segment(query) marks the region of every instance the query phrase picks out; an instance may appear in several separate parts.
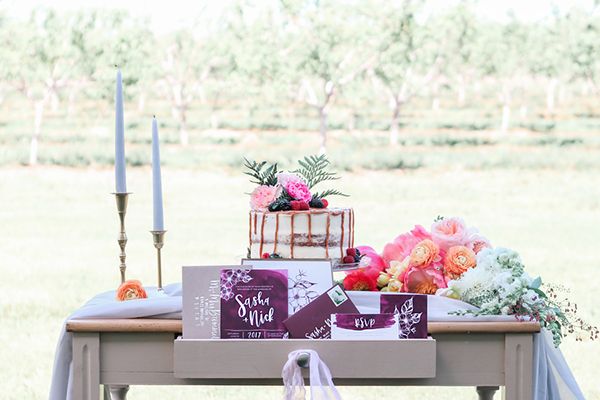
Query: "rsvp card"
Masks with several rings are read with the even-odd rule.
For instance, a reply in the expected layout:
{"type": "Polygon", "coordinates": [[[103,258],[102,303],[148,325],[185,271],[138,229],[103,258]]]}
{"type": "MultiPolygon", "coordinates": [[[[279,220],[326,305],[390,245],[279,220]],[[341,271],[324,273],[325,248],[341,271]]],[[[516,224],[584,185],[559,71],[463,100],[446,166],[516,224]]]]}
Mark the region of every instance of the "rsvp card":
{"type": "Polygon", "coordinates": [[[335,340],[342,339],[367,340],[397,340],[399,335],[399,329],[398,314],[332,314],[331,338],[335,340]]]}
{"type": "Polygon", "coordinates": [[[399,321],[399,339],[420,338],[427,338],[427,295],[415,294],[394,294],[382,293],[380,297],[380,313],[393,313],[398,315],[399,321]]]}
{"type": "Polygon", "coordinates": [[[220,338],[225,339],[280,339],[286,337],[286,329],[283,322],[288,316],[288,279],[286,270],[248,270],[239,268],[237,269],[222,269],[220,275],[220,299],[221,311],[220,338]]]}

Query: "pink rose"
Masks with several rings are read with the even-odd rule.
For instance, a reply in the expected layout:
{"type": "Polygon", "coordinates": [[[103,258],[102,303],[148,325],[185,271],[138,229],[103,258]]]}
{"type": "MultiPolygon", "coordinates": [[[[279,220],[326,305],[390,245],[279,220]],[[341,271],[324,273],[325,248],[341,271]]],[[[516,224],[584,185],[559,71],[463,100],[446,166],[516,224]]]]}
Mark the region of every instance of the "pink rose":
{"type": "Polygon", "coordinates": [[[383,259],[372,247],[368,246],[358,246],[357,249],[359,250],[362,257],[360,263],[360,267],[368,267],[376,269],[378,271],[383,271],[386,265],[383,259]]]}
{"type": "Polygon", "coordinates": [[[267,210],[269,205],[280,195],[280,188],[274,186],[262,185],[255,188],[255,189],[251,194],[250,205],[252,210],[256,210],[263,211],[267,210]]]}
{"type": "Polygon", "coordinates": [[[397,237],[390,243],[386,244],[382,254],[382,258],[388,267],[392,260],[401,261],[408,257],[412,250],[417,244],[426,239],[431,239],[431,235],[420,225],[416,225],[412,231],[402,234],[397,237]]]}
{"type": "Polygon", "coordinates": [[[431,235],[433,240],[444,252],[454,246],[462,246],[466,245],[468,238],[468,231],[463,220],[459,218],[453,217],[451,218],[445,218],[439,221],[433,223],[431,230],[431,235]]]}
{"type": "Polygon", "coordinates": [[[482,235],[475,229],[469,234],[465,247],[466,247],[473,251],[477,254],[481,250],[484,248],[492,248],[491,244],[487,238],[482,235]]]}
{"type": "Polygon", "coordinates": [[[282,187],[286,188],[289,183],[302,183],[306,185],[306,183],[302,178],[297,175],[293,173],[287,173],[281,172],[277,174],[277,183],[282,187]]]}
{"type": "Polygon", "coordinates": [[[306,202],[310,202],[312,196],[307,186],[304,182],[296,182],[290,181],[284,187],[288,194],[293,198],[297,200],[306,202]]]}

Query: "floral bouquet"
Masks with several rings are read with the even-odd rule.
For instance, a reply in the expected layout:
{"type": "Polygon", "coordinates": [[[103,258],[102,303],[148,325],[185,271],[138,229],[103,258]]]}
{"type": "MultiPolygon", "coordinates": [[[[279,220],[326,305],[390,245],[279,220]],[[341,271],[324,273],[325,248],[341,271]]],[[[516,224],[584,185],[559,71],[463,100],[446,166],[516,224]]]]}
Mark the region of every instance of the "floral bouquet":
{"type": "Polygon", "coordinates": [[[437,217],[428,232],[423,226],[418,225],[411,231],[400,235],[385,246],[381,255],[369,246],[359,246],[361,254],[360,268],[347,274],[342,283],[346,290],[376,290],[390,292],[410,292],[451,297],[478,307],[476,311],[462,310],[456,314],[489,315],[513,315],[519,319],[536,321],[551,332],[556,346],[560,344],[563,336],[576,330],[587,333],[592,340],[598,337],[598,329],[586,323],[576,315],[577,306],[559,296],[559,289],[548,285],[546,292],[542,290],[541,277],[533,278],[528,275],[517,252],[503,248],[493,248],[488,240],[475,227],[468,227],[462,219],[437,217]]]}

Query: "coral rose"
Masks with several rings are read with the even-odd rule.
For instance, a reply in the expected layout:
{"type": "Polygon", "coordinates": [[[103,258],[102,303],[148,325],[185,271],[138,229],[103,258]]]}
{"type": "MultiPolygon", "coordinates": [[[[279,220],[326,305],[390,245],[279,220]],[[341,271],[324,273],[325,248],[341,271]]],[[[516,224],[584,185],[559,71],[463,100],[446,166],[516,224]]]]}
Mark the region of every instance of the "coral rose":
{"type": "Polygon", "coordinates": [[[410,254],[409,265],[412,267],[419,267],[423,268],[428,266],[438,258],[439,254],[439,248],[433,241],[429,239],[425,239],[417,244],[413,249],[410,254]]]}
{"type": "Polygon", "coordinates": [[[462,219],[453,217],[454,218],[445,218],[439,221],[434,222],[431,229],[431,235],[434,242],[438,244],[441,250],[445,251],[453,246],[465,245],[468,239],[468,232],[465,224],[462,219]]]}
{"type": "Polygon", "coordinates": [[[452,279],[456,279],[467,270],[476,266],[476,255],[474,251],[464,246],[453,246],[447,252],[444,259],[444,269],[447,275],[452,279]]]}
{"type": "Polygon", "coordinates": [[[366,273],[362,269],[358,269],[349,273],[343,280],[343,285],[345,290],[354,291],[377,291],[377,287],[376,280],[372,275],[366,273]]]}
{"type": "Polygon", "coordinates": [[[127,280],[121,284],[117,290],[116,295],[117,300],[121,301],[137,299],[142,299],[147,298],[147,294],[139,280],[127,280]]]}
{"type": "Polygon", "coordinates": [[[275,186],[261,185],[254,189],[254,190],[251,194],[250,205],[252,210],[265,211],[268,207],[280,194],[281,189],[275,186]]]}
{"type": "Polygon", "coordinates": [[[420,242],[425,239],[430,239],[431,237],[429,233],[421,225],[417,225],[410,232],[402,234],[397,237],[385,246],[383,252],[382,257],[385,263],[389,266],[392,260],[400,261],[404,260],[408,256],[409,256],[413,248],[420,242]]]}

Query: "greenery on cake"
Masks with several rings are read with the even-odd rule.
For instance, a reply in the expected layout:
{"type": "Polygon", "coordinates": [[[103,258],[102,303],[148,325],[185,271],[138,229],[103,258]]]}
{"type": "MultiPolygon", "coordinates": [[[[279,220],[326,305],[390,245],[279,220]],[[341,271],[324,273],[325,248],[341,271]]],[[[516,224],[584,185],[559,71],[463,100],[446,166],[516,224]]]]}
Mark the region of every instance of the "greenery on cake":
{"type": "Polygon", "coordinates": [[[244,159],[245,174],[251,177],[251,182],[258,185],[251,194],[250,205],[253,210],[268,211],[307,210],[311,208],[323,209],[328,207],[329,202],[325,197],[334,196],[348,196],[338,190],[332,188],[311,192],[314,187],[323,182],[341,179],[336,172],[330,171],[330,162],[325,155],[310,155],[298,161],[299,169],[287,172],[279,170],[277,163],[271,164],[265,161],[258,162],[244,159]]]}

